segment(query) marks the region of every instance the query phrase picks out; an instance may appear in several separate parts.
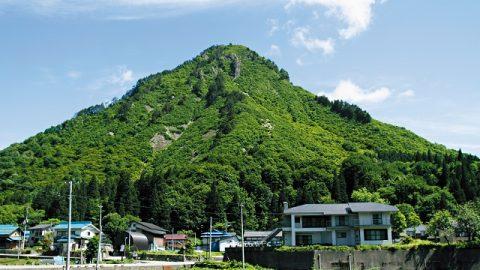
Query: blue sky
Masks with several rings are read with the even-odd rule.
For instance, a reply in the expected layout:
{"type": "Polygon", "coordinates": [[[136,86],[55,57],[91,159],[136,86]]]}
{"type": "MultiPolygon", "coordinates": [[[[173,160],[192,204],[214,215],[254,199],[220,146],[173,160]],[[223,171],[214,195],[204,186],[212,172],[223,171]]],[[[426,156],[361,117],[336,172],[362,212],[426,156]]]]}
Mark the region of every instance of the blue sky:
{"type": "Polygon", "coordinates": [[[262,1],[240,0],[70,0],[19,1],[11,0],[0,0],[0,150],[72,117],[80,109],[118,97],[132,87],[137,79],[152,73],[172,68],[196,55],[211,45],[232,43],[245,45],[270,58],[289,72],[292,81],[314,93],[321,93],[333,98],[345,99],[366,109],[377,119],[407,128],[432,141],[479,155],[480,151],[480,39],[480,1],[410,0],[268,0],[262,1]]]}

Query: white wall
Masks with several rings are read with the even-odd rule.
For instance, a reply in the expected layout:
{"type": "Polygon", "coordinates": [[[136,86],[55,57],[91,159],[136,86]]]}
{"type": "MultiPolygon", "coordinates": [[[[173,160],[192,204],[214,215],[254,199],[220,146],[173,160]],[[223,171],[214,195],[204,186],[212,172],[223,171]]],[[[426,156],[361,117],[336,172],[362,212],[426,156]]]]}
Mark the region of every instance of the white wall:
{"type": "Polygon", "coordinates": [[[80,234],[82,238],[86,238],[88,239],[93,238],[96,234],[97,233],[93,230],[89,228],[87,229],[82,230],[80,234]]]}

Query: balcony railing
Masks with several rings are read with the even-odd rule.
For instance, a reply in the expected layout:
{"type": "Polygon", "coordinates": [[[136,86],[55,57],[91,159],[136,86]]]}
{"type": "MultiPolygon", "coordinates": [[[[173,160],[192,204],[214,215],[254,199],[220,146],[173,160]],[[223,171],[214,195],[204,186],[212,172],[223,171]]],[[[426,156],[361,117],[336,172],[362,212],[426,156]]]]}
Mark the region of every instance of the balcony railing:
{"type": "MultiPolygon", "coordinates": [[[[356,218],[347,218],[347,219],[340,221],[336,218],[332,225],[332,221],[330,219],[324,220],[323,219],[319,220],[309,220],[303,219],[301,223],[295,223],[295,228],[318,228],[339,227],[365,226],[373,226],[377,225],[386,226],[390,226],[391,223],[382,219],[376,219],[362,220],[360,223],[360,220],[356,218]]],[[[290,220],[284,220],[282,223],[282,227],[287,228],[291,227],[290,220]]]]}
{"type": "Polygon", "coordinates": [[[386,222],[382,220],[372,220],[364,221],[360,222],[359,220],[353,220],[352,224],[354,225],[352,226],[364,226],[381,225],[391,225],[391,223],[390,222],[386,222]]]}

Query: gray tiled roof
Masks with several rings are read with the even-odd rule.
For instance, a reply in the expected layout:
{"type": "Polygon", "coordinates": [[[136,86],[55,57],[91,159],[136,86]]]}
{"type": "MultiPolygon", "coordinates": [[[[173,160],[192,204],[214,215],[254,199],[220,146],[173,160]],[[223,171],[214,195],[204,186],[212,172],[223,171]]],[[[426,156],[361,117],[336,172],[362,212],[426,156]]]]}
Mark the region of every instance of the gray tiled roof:
{"type": "Polygon", "coordinates": [[[306,204],[302,205],[290,208],[284,211],[285,214],[296,214],[300,213],[305,214],[318,214],[322,213],[324,215],[344,215],[348,214],[347,210],[348,206],[348,204],[306,204]]]}
{"type": "Polygon", "coordinates": [[[395,212],[399,210],[394,206],[383,204],[377,203],[367,202],[365,203],[349,203],[350,208],[352,212],[380,212],[395,212]]]}
{"type": "Polygon", "coordinates": [[[31,230],[43,230],[52,228],[52,224],[39,224],[35,226],[28,228],[31,230]]]}
{"type": "Polygon", "coordinates": [[[285,214],[308,214],[331,215],[345,215],[351,212],[355,213],[364,212],[395,212],[399,210],[394,206],[384,204],[367,202],[365,203],[359,203],[337,204],[306,204],[290,208],[284,211],[285,214]]]}

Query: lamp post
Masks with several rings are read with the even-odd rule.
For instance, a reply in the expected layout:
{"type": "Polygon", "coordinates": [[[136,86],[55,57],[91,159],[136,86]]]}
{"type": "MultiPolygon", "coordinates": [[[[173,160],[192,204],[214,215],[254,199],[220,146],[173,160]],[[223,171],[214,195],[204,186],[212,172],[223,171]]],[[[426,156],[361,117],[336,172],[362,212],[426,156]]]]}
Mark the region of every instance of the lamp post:
{"type": "Polygon", "coordinates": [[[242,254],[242,269],[245,269],[245,261],[244,238],[244,232],[243,215],[243,204],[240,205],[241,225],[241,236],[242,254]]]}
{"type": "Polygon", "coordinates": [[[99,268],[99,264],[101,260],[101,253],[102,235],[102,206],[100,203],[99,208],[99,236],[98,249],[97,253],[96,270],[100,269],[99,268]]]}
{"type": "Polygon", "coordinates": [[[70,262],[71,242],[71,233],[72,205],[72,181],[69,181],[69,199],[68,218],[68,225],[67,229],[68,233],[67,234],[67,253],[66,270],[70,270],[70,262]]]}

